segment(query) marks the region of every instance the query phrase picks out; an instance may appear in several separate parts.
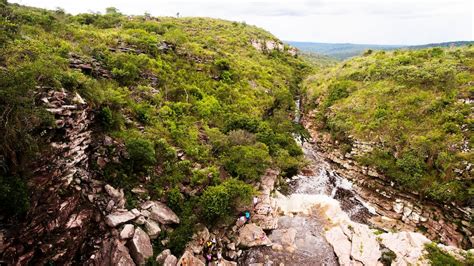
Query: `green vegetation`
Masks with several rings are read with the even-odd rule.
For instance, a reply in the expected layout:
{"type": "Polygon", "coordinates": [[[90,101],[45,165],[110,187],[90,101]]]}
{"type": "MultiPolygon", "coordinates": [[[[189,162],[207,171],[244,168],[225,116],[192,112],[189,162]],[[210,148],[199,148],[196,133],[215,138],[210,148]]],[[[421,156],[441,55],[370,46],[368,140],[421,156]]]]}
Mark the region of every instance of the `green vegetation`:
{"type": "Polygon", "coordinates": [[[472,148],[474,121],[472,114],[472,103],[468,102],[474,91],[474,47],[444,49],[438,48],[413,51],[378,52],[368,53],[363,57],[355,58],[309,78],[306,82],[311,108],[317,108],[317,124],[321,130],[327,130],[345,151],[349,151],[354,140],[371,141],[375,146],[375,150],[356,159],[362,164],[375,167],[403,188],[419,193],[423,196],[442,202],[456,202],[463,205],[472,205],[474,197],[474,183],[472,179],[472,171],[468,166],[474,159],[472,148]]]}
{"type": "MultiPolygon", "coordinates": [[[[108,8],[105,14],[80,14],[76,16],[65,14],[63,10],[52,11],[9,4],[2,0],[0,22],[0,116],[2,138],[0,142],[0,209],[12,215],[22,213],[27,209],[28,197],[27,183],[31,178],[31,162],[48,151],[43,141],[49,140],[40,133],[52,125],[52,118],[40,104],[35,104],[35,94],[43,91],[64,89],[78,93],[85,98],[95,114],[94,138],[106,134],[123,144],[119,162],[111,160],[102,168],[94,163],[95,170],[111,185],[125,189],[128,207],[132,207],[138,200],[129,190],[142,183],[152,199],[166,201],[178,214],[182,221],[170,237],[170,246],[177,255],[191,235],[196,223],[225,220],[235,212],[235,208],[248,201],[253,193],[252,185],[269,167],[280,168],[287,176],[301,167],[302,153],[291,135],[302,130],[291,121],[295,108],[294,100],[300,92],[299,86],[309,68],[302,60],[285,51],[259,51],[250,44],[253,39],[278,41],[275,37],[259,28],[240,23],[204,18],[152,18],[148,16],[126,17],[114,8],[108,8]],[[70,61],[79,60],[84,67],[74,68],[70,61]]],[[[119,147],[103,147],[113,154],[118,152],[119,147]]]]}
{"type": "Polygon", "coordinates": [[[461,261],[456,258],[438,247],[435,243],[429,243],[431,244],[426,244],[425,249],[428,253],[426,257],[430,261],[431,265],[436,266],[463,266],[474,265],[474,255],[468,252],[464,259],[461,261]]]}

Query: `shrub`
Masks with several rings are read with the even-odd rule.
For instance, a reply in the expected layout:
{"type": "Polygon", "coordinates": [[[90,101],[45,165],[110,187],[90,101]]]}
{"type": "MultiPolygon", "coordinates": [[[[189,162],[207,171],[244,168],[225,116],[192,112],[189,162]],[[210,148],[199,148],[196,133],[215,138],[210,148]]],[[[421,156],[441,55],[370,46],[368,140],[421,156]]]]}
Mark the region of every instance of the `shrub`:
{"type": "Polygon", "coordinates": [[[352,84],[352,82],[348,81],[338,81],[336,82],[331,84],[328,88],[328,94],[326,100],[325,98],[324,106],[327,107],[331,106],[333,103],[340,99],[341,99],[345,98],[349,96],[349,89],[352,84]]]}
{"type": "Polygon", "coordinates": [[[27,187],[25,183],[21,178],[12,176],[7,177],[0,175],[0,208],[1,212],[9,216],[14,215],[19,215],[23,214],[28,210],[29,204],[29,198],[28,191],[27,187]]]}
{"type": "Polygon", "coordinates": [[[139,171],[143,171],[156,163],[155,151],[154,146],[152,142],[148,140],[140,138],[135,138],[127,141],[126,146],[129,156],[129,161],[133,170],[139,171]]]}
{"type": "Polygon", "coordinates": [[[209,223],[214,223],[220,220],[228,218],[235,210],[240,205],[249,203],[254,193],[253,187],[239,180],[231,179],[222,184],[215,186],[211,186],[206,189],[201,196],[199,202],[202,207],[202,211],[205,218],[209,223]]]}
{"type": "Polygon", "coordinates": [[[464,263],[459,261],[451,255],[446,252],[442,250],[434,243],[429,243],[431,244],[426,244],[425,249],[428,253],[427,258],[430,262],[432,266],[447,266],[445,265],[454,266],[462,266],[466,265],[464,263]]]}
{"type": "Polygon", "coordinates": [[[271,161],[268,152],[267,146],[261,143],[257,143],[256,145],[250,146],[236,146],[231,148],[227,156],[224,161],[225,169],[233,176],[237,177],[242,180],[254,181],[259,180],[260,177],[265,171],[269,166],[271,161]]]}

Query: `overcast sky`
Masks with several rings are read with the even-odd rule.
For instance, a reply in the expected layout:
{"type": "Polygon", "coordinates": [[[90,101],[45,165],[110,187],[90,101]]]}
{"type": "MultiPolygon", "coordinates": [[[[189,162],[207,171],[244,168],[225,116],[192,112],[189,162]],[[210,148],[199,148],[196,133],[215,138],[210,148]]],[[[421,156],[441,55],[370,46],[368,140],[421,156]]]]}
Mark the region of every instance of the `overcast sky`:
{"type": "Polygon", "coordinates": [[[73,14],[94,11],[104,12],[105,8],[112,6],[116,7],[124,14],[143,14],[147,12],[157,16],[174,16],[178,12],[183,16],[197,16],[214,17],[237,21],[242,21],[264,28],[283,40],[322,42],[341,42],[383,44],[419,44],[459,40],[474,40],[474,9],[473,0],[285,0],[148,0],[8,0],[20,4],[54,9],[60,7],[73,14]]]}

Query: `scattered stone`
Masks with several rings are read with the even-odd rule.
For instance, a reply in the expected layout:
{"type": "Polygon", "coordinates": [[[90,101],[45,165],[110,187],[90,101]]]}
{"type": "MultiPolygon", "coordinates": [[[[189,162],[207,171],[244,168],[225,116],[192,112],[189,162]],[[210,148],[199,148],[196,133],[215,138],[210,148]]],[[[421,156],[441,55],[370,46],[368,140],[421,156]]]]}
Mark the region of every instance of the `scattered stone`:
{"type": "Polygon", "coordinates": [[[132,237],[133,237],[135,229],[134,225],[130,224],[126,224],[123,228],[121,232],[120,233],[120,238],[123,239],[128,239],[132,237]]]}
{"type": "Polygon", "coordinates": [[[106,166],[107,162],[103,157],[98,157],[96,162],[100,169],[102,169],[106,166]]]}
{"type": "Polygon", "coordinates": [[[169,266],[176,266],[178,261],[177,262],[177,258],[173,255],[172,255],[170,250],[168,249],[166,249],[156,257],[156,263],[157,261],[158,265],[169,266]]]}
{"type": "Polygon", "coordinates": [[[289,253],[293,253],[296,248],[295,241],[297,230],[293,228],[288,228],[283,234],[281,238],[281,242],[282,244],[289,253]]]}
{"type": "Polygon", "coordinates": [[[145,265],[146,260],[153,255],[153,251],[149,236],[138,226],[135,230],[133,237],[128,243],[128,244],[130,250],[130,254],[133,259],[137,265],[145,265]]]}
{"type": "Polygon", "coordinates": [[[131,257],[128,249],[122,242],[117,239],[106,239],[102,244],[99,251],[95,254],[91,255],[89,263],[85,263],[85,265],[108,265],[129,266],[135,264],[131,257]]]}
{"type": "Polygon", "coordinates": [[[144,188],[140,187],[136,187],[132,189],[131,192],[137,194],[145,194],[149,192],[144,188]]]}
{"type": "Polygon", "coordinates": [[[147,210],[141,210],[140,214],[145,217],[148,218],[149,217],[151,213],[147,210]]]}

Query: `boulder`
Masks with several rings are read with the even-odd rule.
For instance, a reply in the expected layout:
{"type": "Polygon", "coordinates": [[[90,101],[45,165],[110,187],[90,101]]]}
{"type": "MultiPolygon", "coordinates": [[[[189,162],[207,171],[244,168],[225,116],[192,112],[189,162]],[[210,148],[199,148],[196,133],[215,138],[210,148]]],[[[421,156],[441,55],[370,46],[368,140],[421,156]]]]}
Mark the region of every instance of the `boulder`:
{"type": "Polygon", "coordinates": [[[122,242],[117,239],[108,239],[103,241],[100,249],[95,254],[91,256],[91,260],[84,265],[110,265],[127,266],[134,265],[134,262],[129,253],[128,249],[122,242]]]}
{"type": "Polygon", "coordinates": [[[177,264],[179,266],[205,266],[205,263],[200,260],[191,253],[193,252],[187,251],[186,250],[180,259],[177,264]]]}
{"type": "Polygon", "coordinates": [[[146,220],[144,224],[145,225],[146,231],[151,239],[156,239],[161,231],[161,230],[158,224],[152,220],[146,220]]]}
{"type": "Polygon", "coordinates": [[[134,233],[135,230],[134,225],[130,224],[126,224],[123,228],[120,233],[120,238],[123,239],[128,239],[132,237],[133,237],[134,233]]]}
{"type": "Polygon", "coordinates": [[[107,225],[111,227],[115,227],[120,224],[127,222],[135,218],[135,215],[132,213],[128,211],[116,211],[106,216],[105,221],[107,225]]]}
{"type": "Polygon", "coordinates": [[[147,259],[153,255],[153,251],[149,236],[138,226],[135,230],[133,237],[128,243],[129,248],[131,256],[137,265],[144,265],[147,259]]]}
{"type": "Polygon", "coordinates": [[[150,212],[150,218],[162,224],[171,224],[176,223],[176,224],[180,222],[179,217],[169,208],[164,204],[160,202],[154,202],[154,205],[151,207],[150,212]]]}
{"type": "Polygon", "coordinates": [[[239,235],[240,245],[244,247],[250,247],[266,245],[270,245],[272,243],[271,242],[265,233],[261,228],[254,224],[245,224],[239,231],[239,235]]]}
{"type": "Polygon", "coordinates": [[[170,250],[168,249],[167,249],[162,252],[156,257],[156,261],[158,265],[169,266],[176,266],[177,264],[177,258],[173,255],[172,255],[170,250]]]}

